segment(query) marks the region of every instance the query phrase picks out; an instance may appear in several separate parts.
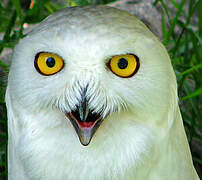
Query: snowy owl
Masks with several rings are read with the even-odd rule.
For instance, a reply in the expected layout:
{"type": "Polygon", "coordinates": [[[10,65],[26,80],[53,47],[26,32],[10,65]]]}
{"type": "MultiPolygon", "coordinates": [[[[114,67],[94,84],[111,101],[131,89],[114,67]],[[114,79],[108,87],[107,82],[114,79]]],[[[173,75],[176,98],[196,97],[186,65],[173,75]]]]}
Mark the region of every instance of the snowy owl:
{"type": "Polygon", "coordinates": [[[199,179],[193,166],[190,152],[186,137],[178,104],[176,79],[167,51],[157,38],[152,34],[142,22],[126,12],[114,8],[103,6],[87,7],[75,7],[63,9],[51,15],[29,33],[25,38],[21,40],[15,48],[9,76],[6,98],[8,113],[8,129],[9,137],[8,152],[9,180],[153,180],[195,180],[199,179]]]}

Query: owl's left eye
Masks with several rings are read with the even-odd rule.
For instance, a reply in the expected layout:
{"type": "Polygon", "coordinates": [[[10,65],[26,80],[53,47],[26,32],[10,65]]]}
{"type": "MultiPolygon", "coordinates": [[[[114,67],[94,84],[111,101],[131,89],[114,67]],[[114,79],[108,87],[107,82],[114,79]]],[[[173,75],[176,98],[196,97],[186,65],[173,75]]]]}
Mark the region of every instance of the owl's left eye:
{"type": "Polygon", "coordinates": [[[124,54],[122,55],[118,55],[114,56],[109,60],[108,65],[109,69],[115,74],[120,77],[124,78],[128,78],[133,76],[133,75],[137,73],[138,70],[140,65],[139,63],[139,59],[136,55],[132,54],[124,54]]]}
{"type": "Polygon", "coordinates": [[[47,52],[39,52],[35,57],[34,65],[37,71],[41,74],[46,76],[55,74],[61,70],[64,66],[64,62],[62,58],[56,54],[47,52]]]}

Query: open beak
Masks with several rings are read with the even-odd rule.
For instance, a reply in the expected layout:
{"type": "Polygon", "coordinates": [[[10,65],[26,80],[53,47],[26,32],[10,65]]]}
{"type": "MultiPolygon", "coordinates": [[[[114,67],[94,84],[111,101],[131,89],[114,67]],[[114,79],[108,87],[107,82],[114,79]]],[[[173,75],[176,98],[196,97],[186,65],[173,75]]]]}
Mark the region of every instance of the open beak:
{"type": "Polygon", "coordinates": [[[77,134],[82,145],[87,146],[90,142],[93,136],[100,125],[103,119],[103,117],[98,113],[92,111],[94,110],[90,110],[88,106],[88,102],[86,98],[86,90],[85,88],[82,92],[82,98],[80,103],[77,107],[76,110],[69,112],[66,113],[66,115],[71,122],[77,134]]]}

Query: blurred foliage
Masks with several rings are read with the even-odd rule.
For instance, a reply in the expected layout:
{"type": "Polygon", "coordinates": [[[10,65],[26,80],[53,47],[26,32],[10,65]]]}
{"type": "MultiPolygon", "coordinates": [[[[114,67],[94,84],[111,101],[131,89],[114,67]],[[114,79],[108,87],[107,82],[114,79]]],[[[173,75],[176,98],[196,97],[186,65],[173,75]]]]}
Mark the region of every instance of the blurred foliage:
{"type": "MultiPolygon", "coordinates": [[[[174,17],[164,0],[157,0],[152,4],[155,6],[160,4],[162,11],[162,25],[163,43],[167,48],[171,57],[175,72],[177,77],[179,94],[180,105],[185,127],[192,153],[194,162],[198,170],[201,171],[202,161],[199,154],[194,149],[193,143],[198,144],[202,143],[201,137],[202,131],[202,117],[200,108],[201,108],[202,80],[202,50],[201,46],[202,42],[202,0],[188,0],[190,1],[183,0],[179,1],[171,0],[170,2],[176,10],[174,17]],[[198,23],[193,26],[191,18],[198,16],[198,23]],[[188,4],[188,10],[184,7],[188,4]],[[182,16],[186,18],[182,21],[182,16]]],[[[38,23],[43,19],[52,13],[66,6],[72,6],[98,4],[106,4],[115,0],[69,0],[61,2],[60,0],[56,1],[50,0],[4,0],[0,2],[0,56],[4,48],[13,48],[17,41],[26,35],[23,32],[25,23],[32,24],[38,23]]],[[[1,74],[7,74],[9,68],[0,58],[0,180],[7,180],[7,126],[6,109],[4,99],[6,84],[4,78],[1,78],[1,74]]]]}

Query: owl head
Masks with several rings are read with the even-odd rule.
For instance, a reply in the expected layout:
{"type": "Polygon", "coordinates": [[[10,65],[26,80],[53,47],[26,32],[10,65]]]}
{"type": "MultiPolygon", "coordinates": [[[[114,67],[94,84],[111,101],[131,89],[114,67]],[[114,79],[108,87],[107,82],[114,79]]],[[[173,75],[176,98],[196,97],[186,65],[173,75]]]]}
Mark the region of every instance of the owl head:
{"type": "Polygon", "coordinates": [[[138,123],[154,128],[160,128],[160,132],[170,125],[166,118],[168,111],[172,111],[176,103],[176,83],[175,78],[169,57],[166,50],[160,42],[148,29],[143,23],[128,13],[114,8],[101,6],[94,7],[74,7],[61,10],[48,17],[19,42],[15,49],[9,79],[8,87],[12,101],[17,103],[21,109],[31,116],[38,117],[31,120],[25,117],[21,125],[36,123],[40,123],[43,128],[54,128],[58,126],[67,126],[67,133],[73,132],[69,129],[74,129],[79,138],[80,142],[85,146],[89,144],[93,136],[100,132],[97,136],[102,140],[103,134],[111,136],[116,133],[119,133],[128,127],[138,123]]]}

